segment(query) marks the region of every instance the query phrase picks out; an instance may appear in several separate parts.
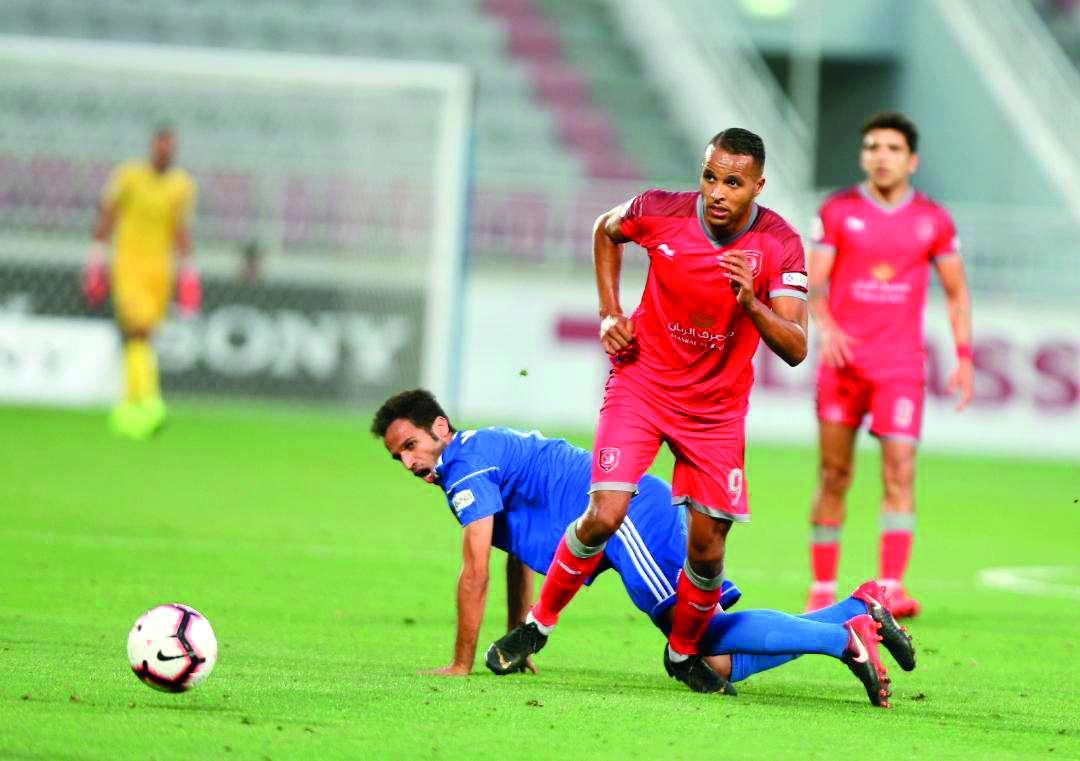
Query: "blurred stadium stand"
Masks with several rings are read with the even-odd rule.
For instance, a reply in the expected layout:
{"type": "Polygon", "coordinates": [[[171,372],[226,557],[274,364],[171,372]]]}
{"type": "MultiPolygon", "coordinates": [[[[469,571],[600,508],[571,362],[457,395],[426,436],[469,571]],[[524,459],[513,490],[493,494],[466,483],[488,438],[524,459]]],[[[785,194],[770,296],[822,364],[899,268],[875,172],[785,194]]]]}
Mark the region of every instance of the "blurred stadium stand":
{"type": "MultiPolygon", "coordinates": [[[[887,0],[795,2],[787,14],[762,14],[771,5],[740,0],[612,3],[607,0],[394,0],[215,2],[193,0],[147,3],[130,0],[10,0],[0,5],[0,26],[6,33],[465,63],[477,74],[475,177],[470,248],[474,267],[534,266],[555,272],[589,270],[588,230],[595,215],[648,185],[690,186],[706,125],[689,124],[684,111],[700,104],[700,114],[726,114],[711,106],[740,99],[738,118],[767,135],[773,181],[765,198],[804,226],[816,196],[853,179],[857,124],[867,112],[890,105],[909,110],[923,126],[926,146],[918,185],[956,209],[977,290],[1032,289],[1046,276],[1038,263],[1017,263],[1018,233],[1001,230],[1002,207],[984,189],[1006,185],[1006,176],[973,160],[1012,142],[1025,143],[1023,119],[996,104],[985,145],[956,149],[956,126],[968,111],[994,100],[992,86],[971,59],[962,62],[983,84],[973,89],[960,78],[951,85],[917,61],[956,31],[931,2],[915,4],[903,15],[887,0]],[[717,82],[715,93],[698,92],[687,79],[692,105],[679,107],[679,91],[658,77],[649,46],[633,36],[620,14],[658,11],[668,12],[678,40],[723,63],[702,70],[717,82]],[[811,113],[796,64],[808,55],[822,63],[811,113]],[[727,52],[707,31],[720,22],[737,41],[727,52]],[[799,110],[820,124],[815,133],[801,126],[799,110]],[[816,26],[807,23],[806,7],[819,13],[816,26]]],[[[17,141],[4,141],[0,218],[7,230],[31,230],[83,238],[106,165],[140,147],[146,123],[161,115],[159,107],[71,91],[59,84],[2,94],[10,136],[33,134],[48,122],[57,148],[52,156],[17,141]],[[79,161],[63,149],[64,136],[80,148],[79,161]]],[[[250,235],[252,205],[234,185],[243,182],[209,146],[200,146],[197,169],[214,176],[200,200],[200,242],[232,244],[250,235]]],[[[253,136],[229,145],[250,144],[261,160],[288,159],[288,146],[274,146],[274,116],[252,103],[218,109],[202,106],[190,116],[209,129],[253,136]]],[[[1051,190],[1006,200],[1012,216],[1040,227],[1043,247],[1078,244],[1077,224],[1061,216],[1071,205],[1051,190]]],[[[1067,0],[1041,0],[1036,6],[1067,50],[1076,51],[1076,4],[1067,0]]],[[[1024,2],[1004,2],[982,31],[991,35],[1038,18],[1024,2]]],[[[1052,186],[1055,169],[1036,160],[1022,181],[1052,186]]],[[[270,258],[292,251],[296,241],[259,241],[270,258]]],[[[1080,178],[1080,161],[1074,148],[1068,174],[1080,178]]],[[[1073,120],[1057,119],[1049,122],[1066,131],[1073,120]]],[[[188,134],[183,155],[195,162],[188,134]]],[[[325,128],[316,117],[308,119],[311,130],[325,128]]],[[[1025,71],[1025,81],[1038,80],[1039,72],[1025,71]]],[[[653,46],[667,60],[663,39],[653,46]]],[[[401,159],[384,151],[383,164],[401,159]]]]}

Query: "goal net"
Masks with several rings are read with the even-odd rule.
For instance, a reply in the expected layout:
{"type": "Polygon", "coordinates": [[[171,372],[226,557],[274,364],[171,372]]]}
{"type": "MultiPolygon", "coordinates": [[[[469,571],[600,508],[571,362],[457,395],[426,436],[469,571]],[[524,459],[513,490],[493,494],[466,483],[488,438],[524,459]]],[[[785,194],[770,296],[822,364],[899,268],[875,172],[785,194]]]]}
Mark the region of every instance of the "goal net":
{"type": "Polygon", "coordinates": [[[110,402],[119,390],[116,343],[109,304],[95,309],[84,304],[77,282],[102,187],[117,162],[147,158],[151,133],[162,122],[174,126],[178,144],[176,163],[194,175],[199,193],[191,231],[204,289],[203,310],[193,319],[170,316],[155,338],[165,393],[344,402],[368,407],[401,388],[424,385],[453,403],[470,171],[472,80],[468,70],[452,65],[0,36],[0,276],[0,398],[63,403],[110,402]]]}

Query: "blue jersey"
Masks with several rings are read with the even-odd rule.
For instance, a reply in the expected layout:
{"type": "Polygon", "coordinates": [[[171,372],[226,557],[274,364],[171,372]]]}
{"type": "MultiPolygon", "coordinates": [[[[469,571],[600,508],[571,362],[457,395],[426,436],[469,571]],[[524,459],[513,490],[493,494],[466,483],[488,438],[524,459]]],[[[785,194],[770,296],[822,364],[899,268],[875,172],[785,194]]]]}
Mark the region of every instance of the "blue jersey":
{"type": "MultiPolygon", "coordinates": [[[[526,433],[502,427],[456,432],[435,467],[436,481],[444,490],[452,512],[462,526],[488,516],[494,516],[492,545],[515,556],[535,572],[546,573],[567,526],[585,512],[591,480],[591,454],[560,439],[547,439],[537,432],[526,433]]],[[[654,617],[673,603],[677,575],[684,562],[686,550],[686,519],[683,507],[672,507],[670,487],[662,480],[647,474],[641,481],[622,526],[606,546],[604,558],[594,577],[608,568],[616,568],[637,608],[654,617]]]]}

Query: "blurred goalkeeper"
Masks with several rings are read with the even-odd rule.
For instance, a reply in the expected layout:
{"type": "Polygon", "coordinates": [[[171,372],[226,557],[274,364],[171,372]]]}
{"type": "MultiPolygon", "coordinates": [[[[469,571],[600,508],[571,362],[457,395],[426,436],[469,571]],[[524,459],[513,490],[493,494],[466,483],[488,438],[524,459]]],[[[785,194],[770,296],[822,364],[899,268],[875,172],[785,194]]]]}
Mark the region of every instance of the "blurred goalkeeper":
{"type": "Polygon", "coordinates": [[[105,186],[94,229],[94,239],[83,277],[83,291],[91,305],[103,302],[110,283],[107,252],[110,236],[115,232],[111,282],[116,319],[123,338],[123,397],[112,413],[111,425],[118,434],[142,439],[156,432],[165,423],[166,409],[161,396],[156,356],[151,343],[152,334],[165,315],[173,290],[174,266],[173,249],[180,259],[176,268],[177,299],[182,315],[197,312],[201,299],[199,279],[191,261],[191,242],[188,227],[196,195],[195,180],[183,169],[173,164],[177,140],[172,126],[160,126],[153,132],[149,161],[124,162],[115,168],[105,186]]]}

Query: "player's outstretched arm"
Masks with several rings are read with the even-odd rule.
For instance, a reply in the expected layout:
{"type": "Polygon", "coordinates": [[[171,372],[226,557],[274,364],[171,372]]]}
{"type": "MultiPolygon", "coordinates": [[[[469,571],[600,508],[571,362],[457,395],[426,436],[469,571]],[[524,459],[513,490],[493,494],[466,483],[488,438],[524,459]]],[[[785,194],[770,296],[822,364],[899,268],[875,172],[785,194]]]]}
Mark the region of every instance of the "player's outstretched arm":
{"type": "MultiPolygon", "coordinates": [[[[506,568],[508,631],[523,623],[530,608],[533,598],[535,574],[516,557],[508,554],[506,568]]],[[[533,673],[537,671],[530,657],[527,659],[525,668],[533,673]]]]}
{"type": "Polygon", "coordinates": [[[494,520],[491,515],[465,525],[463,533],[463,563],[457,586],[457,628],[452,662],[445,668],[420,673],[440,675],[465,675],[470,673],[475,657],[478,634],[483,618],[489,579],[488,569],[494,520]]]}
{"type": "Polygon", "coordinates": [[[601,324],[600,335],[602,347],[609,354],[614,354],[627,348],[633,340],[633,328],[630,320],[623,315],[619,298],[619,284],[621,271],[623,244],[630,239],[624,235],[621,227],[623,216],[630,201],[599,216],[594,225],[593,251],[599,300],[601,324]]]}
{"type": "Polygon", "coordinates": [[[177,224],[175,235],[175,244],[179,259],[177,273],[177,302],[183,315],[190,316],[198,312],[201,306],[202,298],[202,290],[198,272],[193,263],[191,239],[187,224],[182,221],[177,224]]]}
{"type": "Polygon", "coordinates": [[[109,285],[108,278],[108,245],[115,218],[115,203],[106,197],[99,205],[92,232],[93,239],[81,273],[81,285],[84,296],[90,305],[95,306],[100,305],[106,298],[109,285]]]}
{"type": "Polygon", "coordinates": [[[114,223],[115,217],[115,205],[103,200],[99,205],[92,232],[94,241],[103,244],[108,244],[114,223]]]}
{"type": "Polygon", "coordinates": [[[508,620],[507,631],[511,630],[524,621],[531,605],[533,595],[535,574],[516,557],[508,554],[506,564],[507,608],[508,620]]]}
{"type": "Polygon", "coordinates": [[[829,310],[827,297],[836,254],[831,250],[812,247],[808,267],[808,309],[820,332],[820,343],[822,355],[827,364],[839,369],[853,360],[851,345],[855,340],[844,332],[839,326],[829,310]]]}
{"type": "Polygon", "coordinates": [[[957,367],[950,379],[947,389],[949,393],[960,391],[960,398],[957,405],[958,410],[962,409],[971,401],[973,393],[973,361],[971,343],[972,332],[971,321],[971,302],[961,257],[957,255],[947,255],[933,259],[944,290],[949,318],[957,354],[957,367]]]}
{"type": "Polygon", "coordinates": [[[178,256],[178,260],[181,265],[188,265],[192,264],[192,246],[190,232],[186,223],[181,222],[177,225],[175,233],[175,246],[178,256]]]}

